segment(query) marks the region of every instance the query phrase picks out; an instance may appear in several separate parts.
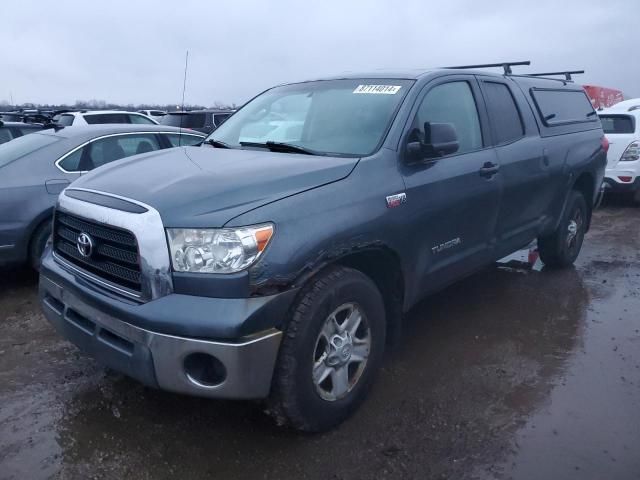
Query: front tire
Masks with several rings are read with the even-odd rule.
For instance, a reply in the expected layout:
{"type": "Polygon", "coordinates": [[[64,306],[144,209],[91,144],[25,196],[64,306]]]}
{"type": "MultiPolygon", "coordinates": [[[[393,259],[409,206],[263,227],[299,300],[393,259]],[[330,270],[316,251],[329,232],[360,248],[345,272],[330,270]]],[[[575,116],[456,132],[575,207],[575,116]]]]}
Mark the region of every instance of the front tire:
{"type": "Polygon", "coordinates": [[[339,424],[352,414],[364,399],[380,367],[384,349],[386,329],[384,304],[380,292],[372,280],[357,270],[344,267],[331,267],[318,275],[302,290],[294,306],[285,330],[273,381],[268,410],[278,423],[300,430],[311,432],[325,431],[339,424]]]}
{"type": "Polygon", "coordinates": [[[573,264],[579,255],[583,242],[588,222],[588,213],[587,204],[583,195],[580,191],[573,190],[570,195],[565,212],[558,228],[551,236],[538,238],[538,248],[541,259],[546,266],[556,268],[564,268],[573,264]]]}
{"type": "Polygon", "coordinates": [[[29,261],[31,266],[34,270],[39,271],[41,262],[41,258],[43,254],[47,241],[52,232],[52,220],[48,219],[41,223],[36,229],[31,238],[29,249],[29,261]]]}

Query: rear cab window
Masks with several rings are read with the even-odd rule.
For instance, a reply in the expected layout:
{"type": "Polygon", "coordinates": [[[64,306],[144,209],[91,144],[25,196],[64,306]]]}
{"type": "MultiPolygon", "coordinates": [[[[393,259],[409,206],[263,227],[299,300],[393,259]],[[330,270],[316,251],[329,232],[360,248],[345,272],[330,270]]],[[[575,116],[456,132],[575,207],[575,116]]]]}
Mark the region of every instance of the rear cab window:
{"type": "Polygon", "coordinates": [[[538,112],[545,126],[550,127],[578,123],[597,122],[597,115],[593,107],[584,90],[557,89],[549,88],[536,88],[531,88],[531,95],[538,110],[538,112]]]}
{"type": "Polygon", "coordinates": [[[633,134],[635,131],[635,119],[632,115],[616,114],[606,114],[599,116],[605,134],[633,134]]]}

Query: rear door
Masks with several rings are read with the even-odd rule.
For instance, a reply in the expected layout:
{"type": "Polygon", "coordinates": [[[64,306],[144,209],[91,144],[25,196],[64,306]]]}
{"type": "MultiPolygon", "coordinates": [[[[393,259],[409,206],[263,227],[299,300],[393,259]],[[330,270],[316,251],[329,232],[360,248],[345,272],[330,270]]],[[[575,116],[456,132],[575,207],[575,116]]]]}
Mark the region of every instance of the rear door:
{"type": "Polygon", "coordinates": [[[450,282],[490,261],[500,200],[500,174],[495,153],[489,146],[486,114],[478,84],[473,76],[456,75],[441,78],[427,85],[414,107],[413,118],[405,133],[405,143],[425,136],[425,123],[449,123],[455,128],[459,144],[458,151],[450,155],[412,163],[400,162],[406,188],[406,203],[402,206],[408,217],[409,226],[408,237],[412,247],[420,292],[430,291],[450,282]]]}
{"type": "Polygon", "coordinates": [[[627,147],[633,142],[638,140],[638,136],[635,132],[637,128],[634,115],[620,114],[603,114],[599,115],[605,135],[609,141],[609,149],[607,155],[607,168],[610,169],[616,167],[627,147]]]}
{"type": "Polygon", "coordinates": [[[512,85],[512,81],[496,77],[488,77],[478,76],[486,103],[491,127],[492,141],[500,164],[503,192],[496,228],[498,252],[509,253],[523,246],[535,238],[541,226],[553,197],[554,189],[550,182],[551,176],[550,162],[546,156],[534,117],[521,91],[512,85]]]}

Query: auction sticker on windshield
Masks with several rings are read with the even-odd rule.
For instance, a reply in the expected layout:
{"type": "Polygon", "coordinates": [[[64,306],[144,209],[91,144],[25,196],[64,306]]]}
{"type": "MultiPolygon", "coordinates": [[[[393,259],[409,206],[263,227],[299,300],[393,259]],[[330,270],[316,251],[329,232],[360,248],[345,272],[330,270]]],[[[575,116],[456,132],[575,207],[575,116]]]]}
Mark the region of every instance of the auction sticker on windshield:
{"type": "Polygon", "coordinates": [[[400,90],[401,86],[387,85],[360,85],[352,92],[355,94],[396,94],[400,90]]]}

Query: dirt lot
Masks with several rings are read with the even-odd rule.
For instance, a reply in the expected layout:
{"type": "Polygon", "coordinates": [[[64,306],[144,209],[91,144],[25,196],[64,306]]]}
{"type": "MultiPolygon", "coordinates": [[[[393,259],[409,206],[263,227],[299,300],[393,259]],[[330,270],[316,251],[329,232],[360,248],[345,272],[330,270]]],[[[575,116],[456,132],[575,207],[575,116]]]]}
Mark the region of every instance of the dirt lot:
{"type": "Polygon", "coordinates": [[[59,338],[38,310],[35,275],[22,271],[0,271],[0,478],[195,478],[354,479],[358,478],[599,479],[640,479],[640,209],[617,204],[598,211],[576,268],[559,272],[496,267],[480,273],[427,300],[409,314],[402,346],[390,354],[372,395],[355,417],[333,432],[312,437],[275,428],[256,404],[208,401],[151,390],[102,367],[59,338]]]}

